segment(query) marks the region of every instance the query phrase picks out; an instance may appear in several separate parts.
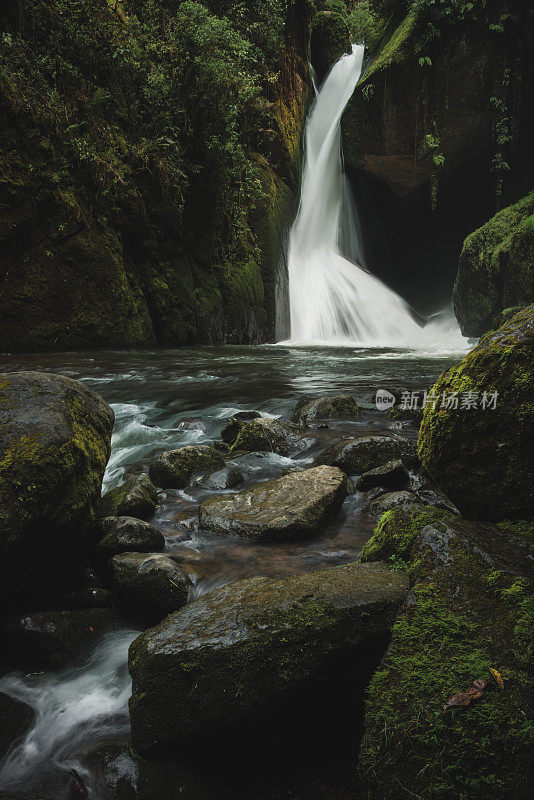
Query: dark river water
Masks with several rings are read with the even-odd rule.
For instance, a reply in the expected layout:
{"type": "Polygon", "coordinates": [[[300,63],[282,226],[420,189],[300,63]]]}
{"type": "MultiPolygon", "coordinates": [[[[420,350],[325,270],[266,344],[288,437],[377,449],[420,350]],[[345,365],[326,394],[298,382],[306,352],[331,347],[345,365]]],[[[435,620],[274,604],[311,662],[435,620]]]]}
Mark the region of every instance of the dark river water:
{"type": "MultiPolygon", "coordinates": [[[[218,439],[227,419],[236,411],[254,410],[268,416],[289,418],[300,396],[347,393],[354,396],[364,411],[358,421],[311,429],[301,452],[291,459],[272,454],[246,454],[231,460],[244,474],[244,485],[278,475],[289,466],[309,466],[317,453],[335,438],[372,433],[400,433],[413,439],[418,433],[413,423],[392,421],[372,403],[374,391],[380,388],[428,389],[440,373],[461,359],[466,350],[431,352],[385,349],[291,347],[282,345],[250,347],[195,347],[161,351],[79,353],[0,357],[0,371],[25,370],[54,371],[80,380],[103,396],[116,412],[111,457],[105,477],[105,491],[119,484],[126,473],[142,471],[158,453],[188,444],[209,443],[218,439]]],[[[129,681],[126,667],[127,647],[136,634],[126,629],[101,643],[88,661],[57,673],[37,676],[9,675],[0,679],[0,689],[35,706],[39,717],[33,730],[0,767],[0,788],[33,793],[42,798],[70,797],[66,776],[73,767],[82,775],[92,799],[110,796],[95,779],[85,757],[107,737],[127,741],[129,681]]],[[[198,505],[209,493],[194,484],[182,491],[170,490],[160,493],[160,505],[154,520],[165,535],[167,549],[180,556],[193,581],[192,598],[230,581],[255,575],[278,576],[354,561],[377,521],[365,513],[364,499],[358,491],[348,496],[338,517],[310,540],[285,543],[253,543],[198,530],[198,505]]],[[[121,750],[107,772],[122,776],[132,771],[132,763],[121,750]]]]}

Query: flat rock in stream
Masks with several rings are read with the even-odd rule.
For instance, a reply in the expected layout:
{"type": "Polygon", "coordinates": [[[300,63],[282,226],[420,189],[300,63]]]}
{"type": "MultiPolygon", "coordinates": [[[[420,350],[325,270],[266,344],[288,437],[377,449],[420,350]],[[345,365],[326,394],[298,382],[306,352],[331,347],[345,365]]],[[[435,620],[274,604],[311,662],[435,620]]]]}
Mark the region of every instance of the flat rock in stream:
{"type": "Polygon", "coordinates": [[[361,412],[353,397],[346,395],[341,395],[333,397],[318,397],[314,398],[306,397],[300,399],[290,420],[296,424],[306,425],[317,421],[330,420],[352,420],[356,419],[360,416],[361,412]]]}
{"type": "Polygon", "coordinates": [[[260,418],[244,424],[237,437],[231,451],[238,450],[252,452],[270,452],[285,456],[289,456],[306,448],[309,440],[304,438],[302,428],[294,424],[271,418],[260,418]]]}
{"type": "Polygon", "coordinates": [[[336,444],[323,451],[315,460],[316,465],[330,465],[338,467],[349,475],[361,475],[392,460],[400,459],[408,466],[412,466],[416,460],[416,443],[400,436],[366,436],[347,440],[336,444]]]}
{"type": "Polygon", "coordinates": [[[180,489],[185,487],[193,475],[206,470],[224,468],[223,458],[220,452],[212,446],[206,445],[186,446],[170,451],[164,452],[151,463],[149,470],[150,477],[155,484],[162,488],[171,488],[180,489]]]}
{"type": "Polygon", "coordinates": [[[147,474],[143,474],[136,476],[131,476],[125,480],[123,484],[108,492],[102,498],[99,511],[101,517],[122,516],[134,517],[145,521],[152,517],[158,503],[158,495],[157,490],[147,474]]]}
{"type": "Polygon", "coordinates": [[[407,576],[382,564],[364,565],[352,564],[276,580],[258,577],[237,582],[206,594],[137,638],[130,648],[129,667],[133,680],[133,691],[130,706],[133,746],[139,752],[151,751],[164,744],[210,730],[214,724],[231,722],[264,706],[270,699],[285,696],[319,671],[332,657],[344,655],[354,660],[355,671],[367,648],[358,646],[379,634],[387,634],[408,589],[407,576]]]}
{"type": "Polygon", "coordinates": [[[241,492],[210,498],[200,505],[199,528],[219,533],[235,535],[254,540],[266,540],[287,539],[316,533],[329,516],[339,510],[349,490],[346,474],[334,467],[321,466],[299,472],[293,472],[272,480],[256,484],[241,492]]]}

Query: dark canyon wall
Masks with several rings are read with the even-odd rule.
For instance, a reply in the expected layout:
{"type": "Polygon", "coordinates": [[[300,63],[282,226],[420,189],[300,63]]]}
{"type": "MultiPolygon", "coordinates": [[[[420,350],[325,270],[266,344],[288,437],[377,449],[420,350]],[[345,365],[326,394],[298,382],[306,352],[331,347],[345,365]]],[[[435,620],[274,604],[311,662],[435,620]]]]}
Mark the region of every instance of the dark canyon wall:
{"type": "Polygon", "coordinates": [[[202,3],[165,0],[129,0],[123,4],[104,0],[20,0],[0,12],[0,351],[13,351],[178,345],[197,342],[256,342],[273,337],[275,279],[285,232],[295,209],[302,126],[310,88],[308,54],[312,5],[306,0],[241,3],[219,0],[202,3]]]}

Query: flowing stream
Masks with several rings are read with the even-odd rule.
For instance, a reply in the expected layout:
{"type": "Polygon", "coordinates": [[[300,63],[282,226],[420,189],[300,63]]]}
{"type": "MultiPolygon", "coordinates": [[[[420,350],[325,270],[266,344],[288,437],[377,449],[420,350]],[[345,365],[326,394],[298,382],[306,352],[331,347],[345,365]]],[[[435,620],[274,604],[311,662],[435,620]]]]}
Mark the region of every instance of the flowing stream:
{"type": "Polygon", "coordinates": [[[374,346],[391,346],[424,347],[433,344],[460,346],[461,337],[456,323],[449,318],[436,320],[422,328],[404,300],[356,262],[361,260],[362,251],[357,216],[347,179],[343,170],[341,139],[341,116],[355,89],[361,73],[364,50],[363,45],[353,45],[352,54],[344,56],[335,64],[318,93],[307,123],[304,167],[299,211],[291,231],[288,258],[290,325],[290,340],[292,344],[352,344],[374,346]]]}

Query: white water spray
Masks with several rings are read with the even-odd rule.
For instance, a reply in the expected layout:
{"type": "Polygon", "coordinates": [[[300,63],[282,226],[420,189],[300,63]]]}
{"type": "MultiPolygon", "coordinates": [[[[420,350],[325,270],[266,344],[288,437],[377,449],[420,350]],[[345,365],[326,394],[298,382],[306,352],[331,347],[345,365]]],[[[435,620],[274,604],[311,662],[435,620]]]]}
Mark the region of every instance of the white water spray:
{"type": "Polygon", "coordinates": [[[125,738],[129,732],[128,700],[131,692],[131,684],[127,667],[128,646],[139,633],[132,631],[121,631],[104,638],[84,667],[69,668],[61,672],[27,676],[16,674],[3,677],[0,681],[0,690],[32,706],[36,713],[35,724],[23,741],[15,745],[0,766],[0,790],[34,792],[42,786],[54,789],[54,797],[61,798],[65,789],[66,777],[71,769],[76,769],[91,786],[91,775],[85,770],[78,757],[84,750],[115,738],[125,738]]]}
{"type": "Polygon", "coordinates": [[[289,295],[292,344],[320,344],[415,347],[445,343],[456,349],[465,345],[456,325],[430,325],[423,329],[418,325],[405,301],[375,277],[342,254],[339,240],[352,242],[351,257],[357,258],[356,216],[342,162],[340,125],[342,115],[360,77],[364,50],[362,45],[353,46],[352,54],[344,56],[335,64],[318,94],[307,123],[305,159],[299,212],[291,230],[288,259],[289,295]]]}

